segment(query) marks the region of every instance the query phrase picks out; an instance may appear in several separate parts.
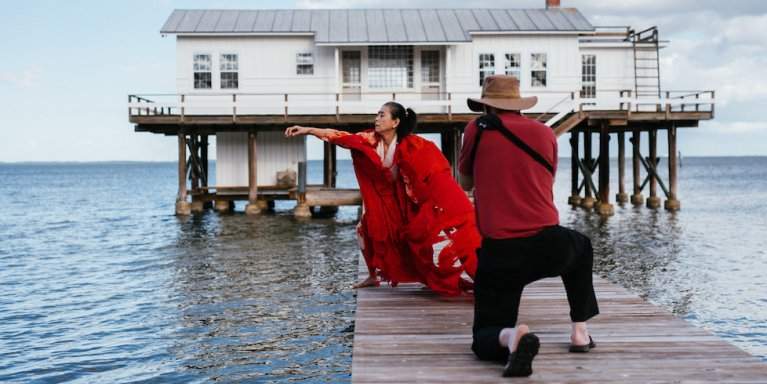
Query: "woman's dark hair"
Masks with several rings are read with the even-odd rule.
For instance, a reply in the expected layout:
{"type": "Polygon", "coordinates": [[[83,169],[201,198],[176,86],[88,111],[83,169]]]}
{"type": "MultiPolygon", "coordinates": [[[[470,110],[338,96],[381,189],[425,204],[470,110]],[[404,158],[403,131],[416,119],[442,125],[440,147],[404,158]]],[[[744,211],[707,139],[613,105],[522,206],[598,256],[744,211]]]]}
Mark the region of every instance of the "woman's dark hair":
{"type": "Polygon", "coordinates": [[[412,109],[403,107],[402,105],[393,101],[391,101],[384,104],[389,109],[392,119],[399,119],[400,122],[396,129],[398,140],[400,140],[415,130],[417,122],[417,118],[416,114],[412,109]]]}

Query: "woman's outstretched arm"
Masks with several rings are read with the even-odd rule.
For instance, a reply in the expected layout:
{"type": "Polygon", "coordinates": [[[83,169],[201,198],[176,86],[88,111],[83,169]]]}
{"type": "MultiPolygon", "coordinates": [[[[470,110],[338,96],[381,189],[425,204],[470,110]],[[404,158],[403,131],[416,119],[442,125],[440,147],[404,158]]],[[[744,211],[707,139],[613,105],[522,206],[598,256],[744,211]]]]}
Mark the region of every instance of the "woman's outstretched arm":
{"type": "Polygon", "coordinates": [[[326,128],[306,127],[295,125],[286,129],[285,134],[286,137],[290,137],[307,135],[311,135],[316,137],[322,140],[327,141],[330,137],[339,135],[343,134],[343,131],[332,129],[326,128]]]}

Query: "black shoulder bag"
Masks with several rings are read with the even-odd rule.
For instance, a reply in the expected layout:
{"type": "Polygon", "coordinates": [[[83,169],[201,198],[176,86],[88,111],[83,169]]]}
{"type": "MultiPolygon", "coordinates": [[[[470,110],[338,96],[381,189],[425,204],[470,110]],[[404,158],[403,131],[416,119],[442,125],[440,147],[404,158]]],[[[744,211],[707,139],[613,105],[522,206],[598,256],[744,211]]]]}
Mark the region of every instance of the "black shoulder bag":
{"type": "Polygon", "coordinates": [[[495,114],[486,114],[479,117],[476,122],[478,130],[471,153],[472,166],[473,166],[477,148],[483,132],[487,130],[493,130],[498,131],[504,135],[509,140],[518,147],[548,170],[552,177],[555,175],[553,166],[542,156],[517,136],[504,126],[500,119],[495,114]]]}

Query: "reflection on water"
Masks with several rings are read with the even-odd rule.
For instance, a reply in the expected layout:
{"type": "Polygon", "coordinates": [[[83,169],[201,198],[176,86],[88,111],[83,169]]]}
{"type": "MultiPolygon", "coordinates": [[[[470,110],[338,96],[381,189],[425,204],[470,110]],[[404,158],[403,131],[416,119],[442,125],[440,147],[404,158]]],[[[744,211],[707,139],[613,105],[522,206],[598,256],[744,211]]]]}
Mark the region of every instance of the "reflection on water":
{"type": "MultiPolygon", "coordinates": [[[[616,206],[616,214],[606,220],[566,205],[570,182],[569,174],[558,175],[556,193],[562,223],[589,234],[594,242],[596,272],[614,282],[618,283],[695,324],[706,328],[767,361],[767,236],[767,158],[689,158],[678,172],[682,211],[675,213],[630,206],[616,206]]],[[[566,159],[560,166],[563,171],[570,168],[566,159]]],[[[617,191],[615,180],[610,191],[617,191]]],[[[665,179],[665,170],[660,171],[665,179]]]]}
{"type": "Polygon", "coordinates": [[[242,214],[222,215],[211,213],[185,219],[172,216],[174,164],[88,164],[84,165],[0,165],[0,204],[8,213],[0,216],[0,289],[0,382],[144,382],[274,381],[349,382],[355,297],[350,287],[356,276],[358,255],[355,234],[356,209],[345,209],[334,219],[297,221],[284,209],[276,214],[250,218],[242,214]],[[147,189],[132,188],[139,179],[146,183],[147,189]]]}
{"type": "Polygon", "coordinates": [[[185,251],[179,253],[174,264],[174,289],[178,297],[178,330],[174,333],[172,351],[188,370],[197,372],[210,379],[238,380],[268,375],[270,379],[298,379],[315,377],[334,382],[347,380],[352,333],[345,331],[353,322],[353,297],[348,285],[355,277],[357,255],[354,248],[353,224],[339,224],[332,220],[295,221],[287,215],[252,217],[241,215],[221,215],[209,214],[184,220],[177,233],[176,246],[185,251]]]}
{"type": "MultiPolygon", "coordinates": [[[[187,218],[173,217],[175,164],[141,164],[0,165],[0,266],[0,382],[143,382],[276,381],[349,382],[355,297],[349,287],[356,278],[358,252],[354,231],[357,208],[343,208],[335,218],[298,221],[291,217],[288,203],[277,204],[277,214],[249,217],[239,212],[227,216],[213,213],[187,218]]],[[[616,214],[607,220],[566,206],[570,175],[560,171],[555,192],[562,223],[590,235],[594,243],[596,272],[767,360],[767,203],[767,158],[686,159],[679,176],[682,211],[676,214],[628,206],[616,208],[616,214]]],[[[339,186],[352,186],[355,179],[348,162],[339,163],[339,186]]],[[[317,162],[310,164],[310,182],[321,180],[317,162]]],[[[560,170],[570,169],[567,160],[561,161],[560,170]]]]}

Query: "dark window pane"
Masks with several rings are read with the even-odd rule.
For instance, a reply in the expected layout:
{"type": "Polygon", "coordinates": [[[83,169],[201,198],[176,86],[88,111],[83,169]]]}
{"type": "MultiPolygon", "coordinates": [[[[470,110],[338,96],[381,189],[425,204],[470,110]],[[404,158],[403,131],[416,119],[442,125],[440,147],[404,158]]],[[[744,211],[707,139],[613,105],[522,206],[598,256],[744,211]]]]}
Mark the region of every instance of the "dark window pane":
{"type": "Polygon", "coordinates": [[[210,89],[212,86],[212,79],[211,72],[194,72],[194,89],[210,89]]]}
{"type": "Polygon", "coordinates": [[[301,64],[297,65],[297,74],[300,75],[313,75],[313,64],[301,64]]]}
{"type": "Polygon", "coordinates": [[[238,72],[221,72],[221,89],[238,89],[238,72]]]}

